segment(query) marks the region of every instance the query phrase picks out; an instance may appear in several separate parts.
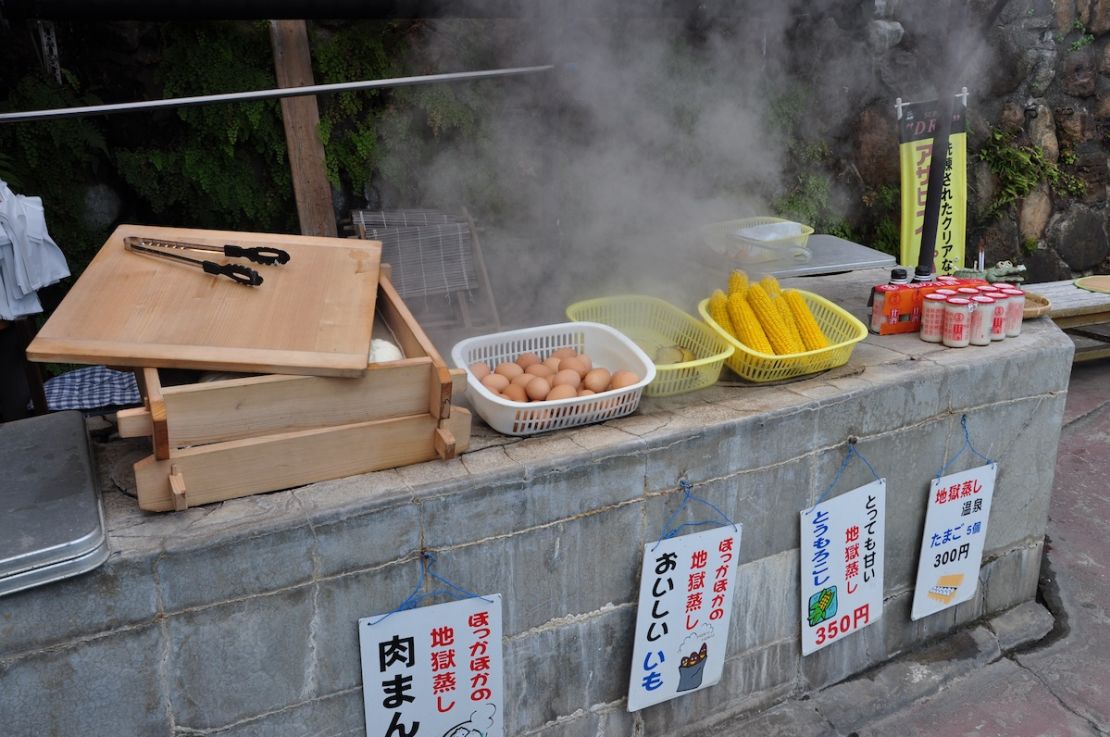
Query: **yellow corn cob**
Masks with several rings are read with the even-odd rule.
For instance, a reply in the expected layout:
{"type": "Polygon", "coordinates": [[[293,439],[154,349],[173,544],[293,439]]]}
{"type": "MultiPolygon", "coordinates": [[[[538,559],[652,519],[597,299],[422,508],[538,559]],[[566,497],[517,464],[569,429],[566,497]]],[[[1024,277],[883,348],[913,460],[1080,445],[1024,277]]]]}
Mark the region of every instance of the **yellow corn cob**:
{"type": "Polygon", "coordinates": [[[752,350],[759,353],[773,354],[773,349],[745,297],[738,293],[733,293],[728,298],[728,313],[738,340],[752,350]]]}
{"type": "Polygon", "coordinates": [[[743,294],[748,287],[749,281],[746,273],[741,270],[734,270],[730,273],[727,291],[729,295],[736,293],[743,294]]]}
{"type": "Polygon", "coordinates": [[[770,297],[775,297],[781,295],[781,290],[777,279],[772,275],[766,275],[760,279],[758,283],[770,297]]]}
{"type": "Polygon", "coordinates": [[[789,334],[769,296],[763,287],[759,284],[754,284],[749,287],[746,295],[746,299],[764,332],[775,354],[782,355],[801,352],[800,347],[792,341],[789,334]]]}
{"type": "Polygon", "coordinates": [[[806,350],[798,328],[795,322],[791,309],[783,297],[773,297],[772,301],[790,337],[792,345],[798,350],[793,352],[801,352],[806,350]]]}
{"type": "Polygon", "coordinates": [[[732,337],[736,337],[736,333],[728,313],[728,299],[724,293],[719,289],[714,291],[709,300],[707,307],[708,313],[713,320],[732,337]]]}
{"type": "Polygon", "coordinates": [[[806,350],[815,350],[827,347],[829,343],[828,339],[822,332],[813,315],[801,294],[793,290],[788,290],[783,293],[783,297],[792,312],[804,346],[806,350]]]}

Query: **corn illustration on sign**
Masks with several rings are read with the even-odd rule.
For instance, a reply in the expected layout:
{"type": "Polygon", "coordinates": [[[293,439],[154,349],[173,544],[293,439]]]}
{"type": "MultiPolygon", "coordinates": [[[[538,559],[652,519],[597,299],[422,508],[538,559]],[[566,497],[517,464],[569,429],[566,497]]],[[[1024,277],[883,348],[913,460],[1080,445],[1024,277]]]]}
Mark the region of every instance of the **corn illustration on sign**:
{"type": "Polygon", "coordinates": [[[822,649],[877,621],[882,615],[883,591],[883,567],[885,536],[885,479],[880,479],[801,511],[801,635],[803,656],[822,649]]]}
{"type": "Polygon", "coordinates": [[[991,463],[969,470],[933,479],[930,486],[925,525],[922,539],[911,619],[916,620],[971,599],[976,592],[998,466],[991,463]]]}

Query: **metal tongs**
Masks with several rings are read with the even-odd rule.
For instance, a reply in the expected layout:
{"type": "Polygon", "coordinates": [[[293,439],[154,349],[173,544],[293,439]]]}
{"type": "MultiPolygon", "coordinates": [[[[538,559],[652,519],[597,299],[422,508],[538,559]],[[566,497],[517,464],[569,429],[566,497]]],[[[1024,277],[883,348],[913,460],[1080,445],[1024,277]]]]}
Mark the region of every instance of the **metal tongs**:
{"type": "Polygon", "coordinates": [[[261,246],[257,247],[247,247],[231,244],[226,244],[221,246],[173,241],[133,236],[123,238],[126,249],[152,256],[176,260],[200,268],[206,273],[217,276],[223,275],[238,283],[248,286],[257,286],[263,284],[263,278],[258,271],[242,264],[222,264],[207,260],[184,255],[182,251],[197,251],[207,253],[219,253],[228,257],[241,257],[258,264],[267,265],[280,265],[290,261],[290,254],[286,251],[278,248],[261,246]]]}

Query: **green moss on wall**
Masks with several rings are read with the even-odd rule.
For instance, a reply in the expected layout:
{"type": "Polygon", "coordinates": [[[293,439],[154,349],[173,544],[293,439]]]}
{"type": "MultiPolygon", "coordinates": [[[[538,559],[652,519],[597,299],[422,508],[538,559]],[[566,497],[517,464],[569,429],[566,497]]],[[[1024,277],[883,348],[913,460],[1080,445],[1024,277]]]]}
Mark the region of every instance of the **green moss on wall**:
{"type": "MultiPolygon", "coordinates": [[[[114,156],[120,175],[147,204],[152,212],[169,224],[187,224],[193,227],[295,231],[296,217],[279,102],[274,100],[182,107],[170,114],[159,117],[157,131],[142,145],[117,150],[114,156]]],[[[166,98],[276,87],[267,24],[209,23],[205,24],[170,24],[162,27],[160,77],[166,98]]]]}
{"type": "Polygon", "coordinates": [[[1047,158],[1042,148],[1032,144],[1018,142],[1013,132],[993,128],[977,156],[989,166],[997,181],[996,195],[986,211],[989,218],[1028,194],[1038,185],[1045,183],[1057,194],[1076,197],[1084,195],[1086,188],[1084,182],[1066,169],[1075,164],[1076,158],[1067,151],[1061,152],[1058,165],[1047,158]]]}

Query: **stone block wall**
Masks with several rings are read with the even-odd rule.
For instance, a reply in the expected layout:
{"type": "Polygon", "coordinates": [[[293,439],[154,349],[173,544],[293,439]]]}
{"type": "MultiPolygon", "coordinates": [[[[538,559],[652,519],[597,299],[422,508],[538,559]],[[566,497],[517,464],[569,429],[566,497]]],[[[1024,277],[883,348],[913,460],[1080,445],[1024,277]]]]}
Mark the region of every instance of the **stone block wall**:
{"type": "MultiPolygon", "coordinates": [[[[106,494],[113,556],[96,572],[0,599],[0,732],[13,737],[149,735],[153,736],[364,735],[356,620],[397,606],[416,582],[422,548],[438,553],[437,571],[472,591],[503,593],[507,735],[536,737],[697,735],[713,722],[826,686],[979,618],[1034,598],[1072,347],[1047,320],[1028,325],[1022,338],[981,350],[945,350],[908,336],[861,343],[847,366],[804,381],[774,387],[713,389],[669,399],[645,400],[636,416],[520,441],[477,428],[473,450],[453,462],[422,464],[169,514],[143,514],[118,491],[106,494]],[[681,478],[744,526],[728,659],[719,685],[631,715],[625,705],[642,551],[681,499],[681,478]],[[850,436],[858,437],[858,448],[888,480],[885,612],[875,624],[804,659],[799,645],[798,511],[812,504],[833,478],[850,436]],[[917,622],[908,618],[929,480],[964,441],[958,419],[966,412],[976,448],[1001,464],[977,595],[967,603],[917,622]]],[[[852,463],[833,494],[869,481],[865,466],[852,463]]],[[[977,465],[974,455],[963,453],[952,471],[977,465]]]]}

